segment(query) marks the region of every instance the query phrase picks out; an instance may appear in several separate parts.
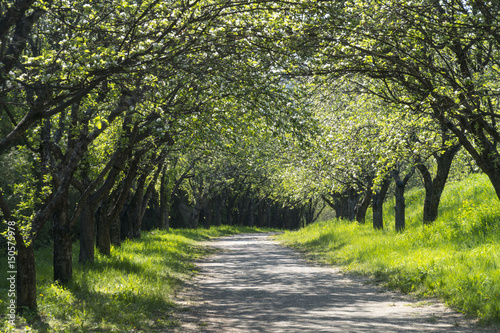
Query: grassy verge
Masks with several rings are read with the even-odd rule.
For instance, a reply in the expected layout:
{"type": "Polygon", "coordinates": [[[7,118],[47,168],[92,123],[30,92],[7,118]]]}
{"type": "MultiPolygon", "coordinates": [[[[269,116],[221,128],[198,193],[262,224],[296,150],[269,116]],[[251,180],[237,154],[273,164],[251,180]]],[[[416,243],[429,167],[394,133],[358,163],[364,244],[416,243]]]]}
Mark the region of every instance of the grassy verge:
{"type": "MultiPolygon", "coordinates": [[[[194,260],[207,254],[208,250],[200,246],[198,242],[210,238],[244,232],[259,232],[263,229],[223,226],[209,229],[158,231],[144,233],[141,239],[125,242],[119,247],[113,248],[111,257],[98,255],[94,264],[74,264],[73,281],[67,286],[60,286],[52,281],[52,259],[51,248],[43,249],[37,253],[38,313],[33,313],[17,319],[17,328],[8,327],[4,319],[0,325],[0,331],[55,332],[162,332],[177,325],[170,316],[176,307],[172,299],[182,282],[195,272],[194,260]]],[[[5,272],[0,272],[0,310],[3,315],[7,305],[7,288],[5,272]]],[[[78,244],[74,244],[74,262],[77,262],[78,244]]],[[[2,267],[7,267],[6,260],[1,260],[2,267]]]]}
{"type": "Polygon", "coordinates": [[[373,231],[369,220],[365,225],[335,220],[325,221],[311,225],[297,232],[287,232],[278,238],[285,243],[305,251],[318,260],[332,264],[341,265],[344,270],[370,276],[392,288],[422,296],[437,296],[454,308],[488,323],[500,321],[500,204],[487,178],[480,175],[474,175],[466,180],[448,185],[443,195],[439,219],[432,226],[422,226],[423,191],[417,190],[407,194],[407,209],[408,227],[406,231],[398,234],[394,231],[393,202],[386,203],[385,220],[387,224],[384,231],[373,231]]]}

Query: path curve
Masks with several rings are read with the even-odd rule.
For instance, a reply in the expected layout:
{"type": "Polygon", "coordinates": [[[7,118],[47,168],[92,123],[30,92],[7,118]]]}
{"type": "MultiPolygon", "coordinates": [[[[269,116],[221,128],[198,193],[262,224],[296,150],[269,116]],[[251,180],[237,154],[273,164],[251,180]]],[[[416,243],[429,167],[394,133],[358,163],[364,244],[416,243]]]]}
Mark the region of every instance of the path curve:
{"type": "Polygon", "coordinates": [[[221,251],[198,264],[200,272],[186,292],[180,296],[184,301],[184,310],[176,316],[181,325],[177,332],[383,332],[485,332],[490,330],[475,328],[459,314],[437,303],[419,302],[407,296],[387,291],[368,283],[364,279],[344,276],[336,269],[312,264],[303,259],[296,251],[279,245],[265,234],[245,234],[216,239],[208,244],[221,251]]]}

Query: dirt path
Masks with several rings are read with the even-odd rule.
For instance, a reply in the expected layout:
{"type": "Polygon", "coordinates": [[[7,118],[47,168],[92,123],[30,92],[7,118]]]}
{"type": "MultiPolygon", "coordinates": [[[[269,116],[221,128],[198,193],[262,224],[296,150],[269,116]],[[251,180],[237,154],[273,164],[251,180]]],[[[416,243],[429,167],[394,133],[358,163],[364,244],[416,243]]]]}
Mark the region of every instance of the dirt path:
{"type": "Polygon", "coordinates": [[[245,234],[218,239],[208,244],[222,251],[199,264],[201,272],[186,293],[182,295],[186,309],[176,316],[182,325],[177,332],[376,332],[484,332],[473,327],[458,314],[438,304],[416,301],[408,297],[365,283],[363,279],[346,277],[333,268],[315,266],[303,259],[295,251],[281,246],[264,234],[245,234]]]}

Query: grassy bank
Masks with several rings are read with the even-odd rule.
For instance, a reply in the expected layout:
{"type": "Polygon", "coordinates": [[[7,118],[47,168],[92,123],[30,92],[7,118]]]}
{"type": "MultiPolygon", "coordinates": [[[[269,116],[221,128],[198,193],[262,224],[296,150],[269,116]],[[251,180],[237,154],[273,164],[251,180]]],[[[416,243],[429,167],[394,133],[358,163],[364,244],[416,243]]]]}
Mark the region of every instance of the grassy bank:
{"type": "Polygon", "coordinates": [[[498,322],[500,318],[500,204],[488,179],[481,175],[474,175],[463,181],[449,184],[443,195],[439,219],[431,226],[422,226],[423,190],[410,191],[407,195],[407,230],[399,234],[394,231],[393,201],[385,204],[385,231],[373,231],[369,221],[364,225],[342,221],[332,220],[313,224],[297,232],[288,232],[280,236],[280,240],[287,244],[306,251],[317,259],[327,263],[340,265],[347,271],[368,275],[390,287],[423,296],[437,296],[455,309],[478,318],[486,322],[498,322]]]}
{"type": "MultiPolygon", "coordinates": [[[[63,287],[52,282],[52,259],[51,248],[43,249],[37,253],[38,313],[29,314],[18,320],[17,329],[7,327],[3,317],[0,326],[0,332],[16,331],[47,332],[160,332],[176,326],[176,322],[172,320],[171,315],[176,308],[172,300],[183,281],[191,276],[195,269],[193,261],[199,257],[207,254],[207,250],[198,245],[200,241],[215,237],[244,232],[254,232],[262,230],[256,229],[223,226],[209,229],[160,231],[144,233],[141,239],[125,242],[119,247],[113,248],[111,257],[98,255],[94,264],[74,264],[74,278],[68,286],[63,287]]],[[[7,305],[7,282],[4,268],[0,275],[0,308],[3,315],[7,305]]],[[[74,244],[74,262],[77,262],[78,244],[74,244]]],[[[2,267],[7,267],[6,260],[1,260],[2,267]]]]}

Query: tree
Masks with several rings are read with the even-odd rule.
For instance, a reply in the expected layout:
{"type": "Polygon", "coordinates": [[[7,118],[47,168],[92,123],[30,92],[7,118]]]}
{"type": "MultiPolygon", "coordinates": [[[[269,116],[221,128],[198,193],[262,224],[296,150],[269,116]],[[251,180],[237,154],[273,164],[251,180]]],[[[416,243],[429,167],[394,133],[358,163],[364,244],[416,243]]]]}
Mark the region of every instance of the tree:
{"type": "Polygon", "coordinates": [[[500,45],[497,30],[500,23],[498,18],[500,7],[496,4],[479,1],[460,1],[442,2],[422,0],[410,3],[398,1],[374,1],[347,3],[343,6],[324,4],[318,5],[314,21],[302,36],[309,38],[313,35],[315,42],[311,42],[318,50],[314,63],[310,61],[310,69],[335,77],[357,72],[380,82],[381,92],[396,103],[412,110],[418,114],[426,114],[455,135],[461,144],[475,160],[484,173],[488,175],[500,199],[500,172],[498,146],[500,137],[496,123],[499,115],[497,106],[498,50],[500,45]]]}
{"type": "Polygon", "coordinates": [[[335,210],[337,217],[352,220],[356,219],[359,223],[364,223],[366,213],[371,201],[373,208],[373,222],[374,228],[383,228],[381,210],[390,183],[387,177],[391,164],[395,163],[396,153],[391,146],[394,124],[394,120],[387,116],[384,110],[387,106],[361,91],[350,82],[339,83],[332,89],[325,86],[316,97],[315,108],[317,117],[322,125],[322,131],[316,142],[308,164],[312,166],[312,171],[310,177],[316,178],[324,200],[335,210]]]}
{"type": "MultiPolygon", "coordinates": [[[[71,228],[82,211],[87,219],[82,224],[86,233],[85,244],[90,247],[93,218],[97,209],[99,243],[105,253],[108,242],[109,225],[115,221],[127,199],[130,189],[134,186],[139,217],[143,212],[161,168],[156,168],[151,179],[142,159],[160,155],[165,146],[173,145],[178,138],[206,125],[223,123],[222,128],[236,120],[252,121],[258,117],[264,118],[278,131],[286,131],[287,124],[302,121],[288,105],[293,92],[287,89],[273,68],[277,61],[270,56],[254,52],[268,45],[266,38],[251,27],[277,26],[270,15],[266,21],[257,20],[259,12],[279,10],[281,2],[250,2],[246,4],[206,0],[191,2],[177,1],[170,3],[151,1],[136,3],[123,2],[110,7],[107,1],[93,2],[91,6],[85,1],[40,4],[28,1],[17,1],[2,9],[0,20],[2,73],[0,87],[2,118],[2,136],[0,140],[0,154],[6,154],[12,146],[15,151],[29,149],[37,156],[35,160],[41,171],[13,185],[8,184],[6,192],[12,195],[15,185],[25,189],[18,197],[2,198],[2,211],[4,218],[15,219],[19,227],[16,231],[19,251],[18,310],[36,307],[36,286],[33,245],[42,227],[52,217],[57,240],[54,250],[55,278],[63,282],[71,279],[71,228]],[[80,190],[81,196],[76,207],[70,207],[68,199],[72,186],[80,190]],[[105,149],[102,158],[93,161],[88,153],[105,149]],[[112,140],[112,145],[98,145],[98,140],[112,140]],[[128,167],[127,172],[116,172],[119,167],[128,167]],[[230,118],[232,112],[244,116],[230,118]],[[119,198],[115,203],[109,198],[114,195],[119,198]]],[[[90,251],[82,254],[82,260],[92,260],[90,251]]]]}
{"type": "MultiPolygon", "coordinates": [[[[441,192],[446,182],[453,157],[459,147],[446,130],[439,126],[430,118],[407,111],[398,110],[401,106],[393,103],[382,94],[377,93],[377,82],[358,76],[352,76],[343,80],[338,80],[333,87],[329,86],[329,81],[322,77],[316,79],[321,88],[316,88],[316,95],[312,104],[322,129],[321,134],[313,141],[316,145],[306,157],[312,171],[305,179],[317,179],[318,185],[317,190],[321,192],[324,199],[337,212],[337,216],[363,223],[365,214],[373,196],[375,196],[374,207],[374,227],[383,228],[381,204],[390,184],[386,178],[388,174],[396,181],[396,229],[404,230],[404,190],[416,167],[432,166],[430,158],[436,159],[439,169],[434,180],[435,188],[430,187],[426,194],[429,198],[435,190],[432,208],[437,212],[441,192]]],[[[430,206],[426,204],[423,211],[428,212],[430,206]]]]}

